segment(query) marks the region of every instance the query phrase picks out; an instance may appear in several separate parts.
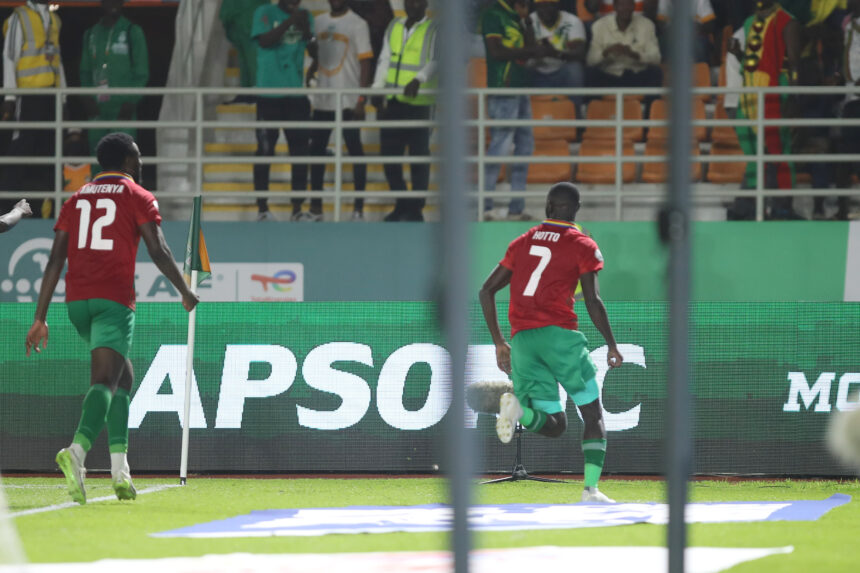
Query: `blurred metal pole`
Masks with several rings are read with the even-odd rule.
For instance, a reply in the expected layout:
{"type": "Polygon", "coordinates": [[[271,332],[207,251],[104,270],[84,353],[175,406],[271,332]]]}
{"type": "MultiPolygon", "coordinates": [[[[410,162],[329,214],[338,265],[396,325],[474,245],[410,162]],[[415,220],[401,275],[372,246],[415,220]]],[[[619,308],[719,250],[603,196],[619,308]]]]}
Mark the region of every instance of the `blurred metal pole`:
{"type": "Polygon", "coordinates": [[[454,513],[451,542],[456,573],[469,572],[469,553],[471,541],[467,515],[470,504],[473,455],[470,436],[465,428],[465,366],[469,337],[469,260],[470,242],[467,217],[466,168],[465,90],[468,49],[464,24],[466,20],[465,3],[460,0],[439,0],[435,6],[440,25],[436,44],[439,54],[439,81],[442,92],[438,99],[439,139],[444,161],[442,165],[440,238],[442,266],[441,312],[447,349],[450,354],[450,378],[452,385],[452,401],[448,416],[449,425],[446,442],[450,495],[454,513]]]}
{"type": "Polygon", "coordinates": [[[692,111],[691,94],[693,59],[693,30],[694,26],[693,1],[672,2],[670,58],[671,101],[669,195],[669,203],[664,232],[670,248],[670,270],[669,287],[670,315],[668,401],[668,422],[666,430],[668,498],[669,506],[668,548],[670,573],[683,573],[686,542],[685,508],[688,496],[687,484],[691,466],[691,438],[689,382],[688,328],[690,292],[690,199],[691,191],[690,144],[692,139],[691,120],[692,111]]]}

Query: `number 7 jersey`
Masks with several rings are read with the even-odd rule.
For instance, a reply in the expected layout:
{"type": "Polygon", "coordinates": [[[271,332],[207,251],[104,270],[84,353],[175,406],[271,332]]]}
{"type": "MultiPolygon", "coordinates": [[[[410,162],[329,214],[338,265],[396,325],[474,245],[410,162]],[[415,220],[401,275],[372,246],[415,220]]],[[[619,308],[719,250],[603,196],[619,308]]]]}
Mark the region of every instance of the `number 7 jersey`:
{"type": "Polygon", "coordinates": [[[521,330],[534,329],[552,325],[576,331],[578,326],[577,317],[574,311],[574,293],[580,278],[584,273],[600,271],[603,267],[603,257],[594,240],[582,233],[578,226],[571,222],[547,219],[510,243],[506,253],[500,265],[512,271],[510,286],[509,320],[511,325],[511,337],[521,330]]]}
{"type": "Polygon", "coordinates": [[[98,298],[111,300],[135,309],[135,291],[134,284],[136,255],[141,235],[138,227],[150,221],[160,225],[161,218],[155,197],[125,174],[109,172],[100,174],[91,182],[85,185],[64,203],[54,229],[69,233],[68,252],[68,270],[66,278],[66,302],[98,298]]]}

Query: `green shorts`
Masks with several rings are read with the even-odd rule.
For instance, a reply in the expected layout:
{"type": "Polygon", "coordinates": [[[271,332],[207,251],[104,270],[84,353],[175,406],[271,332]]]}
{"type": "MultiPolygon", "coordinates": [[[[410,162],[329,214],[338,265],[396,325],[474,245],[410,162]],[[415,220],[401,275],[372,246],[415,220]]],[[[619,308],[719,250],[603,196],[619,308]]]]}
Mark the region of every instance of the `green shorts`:
{"type": "Polygon", "coordinates": [[[101,347],[111,348],[123,356],[127,357],[132,341],[135,318],[133,310],[117,302],[104,299],[89,299],[67,302],[67,309],[69,317],[79,334],[88,344],[90,350],[101,347]]]}
{"type": "Polygon", "coordinates": [[[560,401],[558,387],[559,383],[578,406],[588,404],[599,398],[599,390],[595,379],[596,369],[588,350],[586,337],[579,331],[565,329],[557,326],[549,326],[541,328],[519,331],[512,340],[512,377],[515,394],[522,404],[549,414],[565,411],[560,401]]]}

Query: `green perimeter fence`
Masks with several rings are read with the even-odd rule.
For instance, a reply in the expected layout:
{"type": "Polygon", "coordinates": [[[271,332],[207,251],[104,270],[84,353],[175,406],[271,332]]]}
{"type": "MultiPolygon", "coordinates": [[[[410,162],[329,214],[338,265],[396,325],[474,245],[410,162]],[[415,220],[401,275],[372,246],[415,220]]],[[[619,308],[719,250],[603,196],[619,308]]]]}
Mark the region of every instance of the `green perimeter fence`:
{"type": "MultiPolygon", "coordinates": [[[[443,421],[451,407],[447,363],[433,304],[422,302],[324,303],[209,303],[199,307],[192,396],[189,470],[193,472],[429,472],[441,459],[443,421]]],[[[830,413],[850,406],[860,388],[860,305],[849,303],[698,303],[692,306],[691,349],[696,473],[807,475],[849,475],[827,454],[822,441],[830,413]]],[[[88,351],[66,318],[64,304],[53,304],[48,317],[51,333],[48,348],[37,356],[24,357],[24,337],[33,317],[33,303],[0,303],[0,467],[4,472],[53,470],[53,454],[71,440],[89,378],[88,351]]],[[[611,302],[607,308],[626,361],[622,368],[607,373],[602,339],[585,316],[581,323],[597,365],[609,438],[607,473],[646,474],[662,472],[667,362],[667,304],[660,302],[611,302]]],[[[174,471],[179,467],[187,315],[178,304],[140,303],[131,358],[135,371],[129,458],[135,471],[174,471]]],[[[580,423],[571,400],[566,401],[570,429],[558,440],[528,434],[523,441],[525,466],[532,472],[581,472],[580,423]]],[[[514,451],[496,440],[492,417],[467,411],[467,424],[479,439],[483,472],[510,471],[514,451]]],[[[466,382],[500,379],[492,345],[476,305],[471,312],[472,334],[466,382]]],[[[104,433],[87,459],[90,469],[110,467],[104,433]]]]}

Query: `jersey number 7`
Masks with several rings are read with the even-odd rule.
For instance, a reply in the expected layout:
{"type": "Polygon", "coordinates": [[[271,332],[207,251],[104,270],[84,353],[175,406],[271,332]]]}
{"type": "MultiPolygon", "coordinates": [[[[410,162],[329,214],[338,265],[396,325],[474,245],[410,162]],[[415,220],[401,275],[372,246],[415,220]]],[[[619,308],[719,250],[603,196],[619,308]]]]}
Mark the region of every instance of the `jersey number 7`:
{"type": "MultiPolygon", "coordinates": [[[[112,239],[106,239],[102,238],[102,230],[115,222],[116,208],[116,204],[112,199],[106,198],[101,198],[97,200],[95,208],[98,210],[104,209],[105,213],[93,222],[92,227],[91,239],[89,248],[93,250],[108,251],[112,250],[114,243],[112,239]]],[[[80,219],[78,233],[78,249],[85,249],[87,246],[87,241],[90,229],[90,223],[92,207],[88,200],[79,199],[75,205],[76,209],[80,210],[80,219]]]]}
{"type": "Polygon", "coordinates": [[[535,293],[542,275],[551,260],[552,254],[551,250],[547,247],[542,246],[532,245],[529,251],[529,255],[536,256],[540,258],[538,265],[532,273],[528,282],[523,292],[523,296],[533,296],[535,293]]]}

